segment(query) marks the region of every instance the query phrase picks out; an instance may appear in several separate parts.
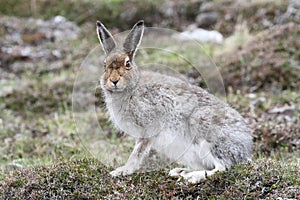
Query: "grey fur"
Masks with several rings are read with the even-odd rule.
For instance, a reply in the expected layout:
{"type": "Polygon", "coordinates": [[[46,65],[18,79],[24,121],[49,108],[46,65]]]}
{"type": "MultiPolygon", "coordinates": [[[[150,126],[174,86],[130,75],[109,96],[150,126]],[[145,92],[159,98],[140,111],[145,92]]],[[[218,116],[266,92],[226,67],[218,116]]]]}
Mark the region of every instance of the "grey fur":
{"type": "MultiPolygon", "coordinates": [[[[117,128],[137,138],[137,144],[128,161],[124,166],[117,169],[110,173],[114,176],[128,174],[132,173],[140,168],[142,161],[146,158],[149,153],[150,149],[154,149],[158,152],[193,169],[194,170],[177,168],[170,171],[170,176],[182,176],[189,182],[194,183],[205,178],[206,175],[213,175],[216,171],[225,169],[239,162],[249,160],[251,156],[252,148],[252,137],[251,132],[241,115],[227,104],[199,87],[191,85],[178,78],[148,71],[139,71],[132,61],[130,64],[130,69],[126,68],[125,63],[126,59],[130,58],[132,51],[126,51],[127,47],[131,46],[134,53],[140,41],[143,33],[143,25],[139,21],[134,27],[125,41],[125,51],[119,50],[108,54],[106,60],[108,64],[107,69],[101,78],[101,85],[111,120],[117,128]],[[115,85],[111,83],[111,79],[119,81],[115,85]],[[120,58],[116,67],[116,58],[120,58]]],[[[100,41],[104,49],[106,44],[100,41]]]]}
{"type": "Polygon", "coordinates": [[[136,51],[136,49],[139,45],[140,44],[144,29],[144,22],[145,21],[141,20],[140,21],[136,23],[128,35],[123,45],[124,50],[129,56],[131,60],[132,60],[136,51]]]}
{"type": "Polygon", "coordinates": [[[106,28],[100,21],[97,21],[96,26],[97,24],[97,34],[99,39],[103,45],[102,44],[103,50],[104,50],[106,54],[108,54],[113,50],[116,48],[116,43],[113,38],[109,31],[106,28]]]}

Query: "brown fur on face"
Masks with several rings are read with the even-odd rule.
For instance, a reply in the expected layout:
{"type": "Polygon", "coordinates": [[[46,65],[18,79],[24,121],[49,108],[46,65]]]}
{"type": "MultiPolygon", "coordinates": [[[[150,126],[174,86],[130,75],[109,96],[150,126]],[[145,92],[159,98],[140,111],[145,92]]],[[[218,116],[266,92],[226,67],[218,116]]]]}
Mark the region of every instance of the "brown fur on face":
{"type": "Polygon", "coordinates": [[[105,88],[110,91],[115,92],[119,92],[125,90],[125,89],[133,86],[134,82],[132,82],[136,79],[135,75],[136,71],[134,65],[129,61],[130,62],[129,66],[125,64],[129,60],[129,56],[125,53],[120,51],[117,51],[107,56],[106,61],[105,71],[102,77],[105,88]]]}

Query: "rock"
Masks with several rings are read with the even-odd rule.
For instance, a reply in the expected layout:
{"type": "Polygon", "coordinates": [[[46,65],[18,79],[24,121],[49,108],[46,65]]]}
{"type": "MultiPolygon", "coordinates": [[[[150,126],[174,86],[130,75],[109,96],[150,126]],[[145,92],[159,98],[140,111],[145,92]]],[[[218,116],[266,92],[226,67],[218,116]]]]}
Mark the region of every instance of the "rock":
{"type": "Polygon", "coordinates": [[[268,112],[272,114],[277,113],[283,113],[288,112],[290,111],[293,115],[295,112],[296,111],[300,111],[300,106],[292,105],[290,105],[286,106],[288,105],[281,107],[275,107],[268,111],[268,112]]]}
{"type": "Polygon", "coordinates": [[[188,71],[186,75],[188,78],[197,79],[199,76],[200,78],[200,74],[199,71],[196,70],[196,69],[192,69],[188,71]]]}
{"type": "Polygon", "coordinates": [[[78,38],[81,31],[79,27],[74,23],[61,16],[57,16],[49,20],[36,19],[32,18],[21,18],[2,16],[0,18],[1,35],[0,40],[0,57],[2,58],[0,61],[0,78],[10,77],[9,74],[14,75],[22,73],[26,70],[32,72],[42,72],[46,70],[55,70],[58,68],[62,68],[65,66],[63,62],[57,62],[57,60],[62,60],[66,59],[66,45],[71,40],[78,38]]]}
{"type": "Polygon", "coordinates": [[[55,41],[68,40],[76,39],[79,35],[80,31],[79,27],[74,23],[61,16],[56,16],[50,20],[41,22],[39,27],[38,31],[43,34],[48,38],[54,39],[55,41]]]}
{"type": "Polygon", "coordinates": [[[218,13],[214,12],[207,12],[199,14],[196,18],[196,23],[197,23],[199,27],[208,27],[212,26],[216,24],[219,18],[219,17],[218,13]]]}
{"type": "Polygon", "coordinates": [[[300,0],[290,0],[286,11],[283,15],[279,17],[278,22],[281,23],[285,23],[289,21],[293,21],[299,23],[300,23],[300,0]]]}
{"type": "Polygon", "coordinates": [[[130,22],[134,20],[136,16],[138,11],[136,7],[131,7],[130,9],[126,9],[120,14],[120,18],[123,19],[124,19],[128,22],[130,22]]]}
{"type": "Polygon", "coordinates": [[[3,32],[5,43],[14,44],[21,44],[25,43],[36,44],[43,41],[55,41],[70,40],[75,39],[79,36],[80,32],[80,28],[74,23],[61,16],[57,16],[49,20],[36,19],[32,18],[23,18],[9,17],[3,16],[5,17],[0,17],[0,26],[4,27],[3,32]]]}
{"type": "Polygon", "coordinates": [[[199,12],[211,12],[216,10],[216,6],[214,2],[203,2],[201,5],[199,10],[201,11],[199,12]]]}
{"type": "Polygon", "coordinates": [[[41,33],[37,32],[39,33],[27,34],[29,33],[24,33],[22,36],[22,40],[27,43],[31,43],[35,45],[36,45],[42,41],[43,39],[47,39],[46,38],[45,34],[41,33]]]}
{"type": "Polygon", "coordinates": [[[222,34],[217,31],[211,31],[199,28],[197,28],[193,30],[188,30],[172,36],[180,40],[196,40],[202,42],[209,42],[221,44],[223,42],[223,38],[222,34]]]}
{"type": "Polygon", "coordinates": [[[188,25],[186,29],[188,31],[192,31],[198,28],[198,25],[195,23],[188,25]]]}

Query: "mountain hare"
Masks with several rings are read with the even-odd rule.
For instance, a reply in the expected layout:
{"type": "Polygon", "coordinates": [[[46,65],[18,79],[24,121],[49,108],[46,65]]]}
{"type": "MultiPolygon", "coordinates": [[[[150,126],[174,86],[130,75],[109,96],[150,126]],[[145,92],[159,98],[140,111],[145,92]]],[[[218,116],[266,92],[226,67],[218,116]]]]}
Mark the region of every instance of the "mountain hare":
{"type": "Polygon", "coordinates": [[[118,48],[114,38],[101,22],[97,21],[97,33],[101,44],[106,55],[105,64],[105,69],[100,81],[110,118],[116,128],[132,135],[137,139],[134,149],[125,165],[116,169],[110,173],[112,176],[127,175],[139,170],[152,149],[172,160],[176,161],[189,168],[176,168],[170,171],[169,175],[175,177],[183,177],[188,183],[196,183],[218,171],[222,171],[236,163],[250,159],[252,148],[252,135],[244,120],[238,112],[203,89],[189,84],[178,78],[147,71],[140,71],[134,62],[135,52],[141,41],[144,29],[144,22],[140,21],[135,24],[125,40],[122,49],[118,48]]]}

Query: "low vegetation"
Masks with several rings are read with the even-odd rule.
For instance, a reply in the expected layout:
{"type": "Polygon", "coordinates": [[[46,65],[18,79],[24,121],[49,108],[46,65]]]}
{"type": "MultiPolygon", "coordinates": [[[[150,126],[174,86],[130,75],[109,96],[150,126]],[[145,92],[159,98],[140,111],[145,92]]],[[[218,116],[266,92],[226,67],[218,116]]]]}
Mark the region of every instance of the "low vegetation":
{"type": "Polygon", "coordinates": [[[1,196],[3,199],[10,198],[19,198],[23,199],[30,198],[69,198],[92,199],[96,198],[107,199],[115,198],[119,199],[134,199],[138,198],[169,199],[176,198],[193,199],[197,198],[206,199],[216,198],[221,199],[263,199],[265,198],[274,199],[279,197],[284,198],[299,198],[299,193],[300,177],[295,175],[299,173],[299,165],[292,162],[288,164],[283,162],[279,162],[269,159],[258,159],[252,163],[238,165],[224,172],[220,173],[203,181],[196,185],[187,185],[181,180],[168,178],[166,171],[162,170],[158,171],[140,173],[118,178],[113,178],[107,173],[110,171],[97,160],[90,158],[70,161],[60,161],[50,166],[37,167],[16,171],[0,188],[1,196]]]}

